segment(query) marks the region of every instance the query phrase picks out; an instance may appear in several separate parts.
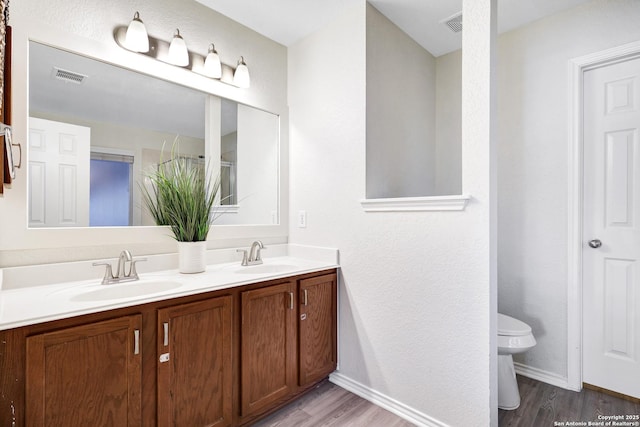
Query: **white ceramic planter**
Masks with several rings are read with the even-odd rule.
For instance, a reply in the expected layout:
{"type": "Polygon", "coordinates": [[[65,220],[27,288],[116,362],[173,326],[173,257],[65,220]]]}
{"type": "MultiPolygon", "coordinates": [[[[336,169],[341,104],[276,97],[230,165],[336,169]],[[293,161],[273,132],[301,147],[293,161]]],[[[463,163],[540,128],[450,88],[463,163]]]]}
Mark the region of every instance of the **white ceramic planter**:
{"type": "Polygon", "coordinates": [[[188,274],[204,272],[206,268],[206,241],[202,241],[198,242],[178,242],[179,268],[179,272],[188,274]]]}

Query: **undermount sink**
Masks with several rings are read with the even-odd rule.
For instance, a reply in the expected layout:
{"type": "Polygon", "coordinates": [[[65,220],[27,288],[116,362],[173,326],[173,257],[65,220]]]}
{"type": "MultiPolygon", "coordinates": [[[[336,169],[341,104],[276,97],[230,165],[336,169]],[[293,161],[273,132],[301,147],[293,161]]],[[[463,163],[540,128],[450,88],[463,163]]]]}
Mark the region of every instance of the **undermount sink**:
{"type": "Polygon", "coordinates": [[[264,264],[262,265],[242,267],[236,271],[237,274],[259,274],[278,273],[283,272],[292,271],[298,268],[297,266],[288,264],[264,264]]]}
{"type": "Polygon", "coordinates": [[[71,301],[94,301],[116,299],[121,299],[149,295],[166,291],[180,287],[181,283],[169,281],[152,281],[148,282],[127,282],[119,284],[107,285],[100,285],[101,288],[81,293],[71,297],[71,301]]]}

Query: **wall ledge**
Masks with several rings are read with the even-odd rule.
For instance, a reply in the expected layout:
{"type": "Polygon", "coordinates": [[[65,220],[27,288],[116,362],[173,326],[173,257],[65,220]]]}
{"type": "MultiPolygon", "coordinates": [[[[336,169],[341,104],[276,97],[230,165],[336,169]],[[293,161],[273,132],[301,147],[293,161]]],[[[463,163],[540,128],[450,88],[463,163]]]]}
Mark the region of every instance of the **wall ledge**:
{"type": "Polygon", "coordinates": [[[360,202],[365,212],[404,212],[427,211],[464,211],[471,197],[468,195],[452,195],[450,196],[409,197],[397,198],[365,199],[360,202]]]}

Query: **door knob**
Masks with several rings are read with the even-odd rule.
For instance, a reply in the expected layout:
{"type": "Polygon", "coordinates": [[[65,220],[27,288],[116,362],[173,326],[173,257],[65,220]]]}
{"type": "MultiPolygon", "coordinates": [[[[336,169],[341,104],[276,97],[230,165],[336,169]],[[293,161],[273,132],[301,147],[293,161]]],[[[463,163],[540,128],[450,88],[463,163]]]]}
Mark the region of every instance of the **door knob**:
{"type": "Polygon", "coordinates": [[[598,248],[602,246],[602,242],[599,239],[589,240],[588,245],[592,248],[598,248]]]}

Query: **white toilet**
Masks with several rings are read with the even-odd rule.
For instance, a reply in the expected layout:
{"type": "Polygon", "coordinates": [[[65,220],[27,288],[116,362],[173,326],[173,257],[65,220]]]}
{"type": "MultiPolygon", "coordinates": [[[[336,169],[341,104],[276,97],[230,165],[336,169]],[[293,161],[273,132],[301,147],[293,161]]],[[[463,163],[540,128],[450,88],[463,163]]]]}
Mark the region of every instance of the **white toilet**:
{"type": "Polygon", "coordinates": [[[512,356],[514,354],[524,352],[535,346],[536,341],[532,333],[531,327],[525,323],[509,316],[498,313],[498,406],[500,409],[511,410],[517,409],[520,404],[520,398],[512,356]]]}

